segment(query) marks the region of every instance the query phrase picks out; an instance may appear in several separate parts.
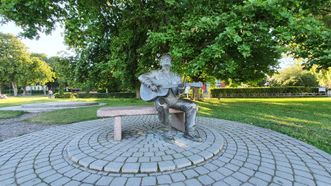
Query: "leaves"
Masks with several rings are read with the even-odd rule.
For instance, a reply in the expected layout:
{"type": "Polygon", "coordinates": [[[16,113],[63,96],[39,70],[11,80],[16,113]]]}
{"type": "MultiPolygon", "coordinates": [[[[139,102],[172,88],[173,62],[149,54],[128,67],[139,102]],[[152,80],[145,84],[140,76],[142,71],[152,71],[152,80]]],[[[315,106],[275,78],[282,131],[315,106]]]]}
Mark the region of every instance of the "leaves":
{"type": "Polygon", "coordinates": [[[313,64],[318,64],[320,68],[328,68],[331,64],[330,50],[331,46],[331,35],[330,28],[325,25],[327,16],[324,10],[330,4],[330,0],[305,1],[295,0],[270,0],[266,1],[260,0],[235,1],[223,0],[198,0],[194,1],[182,0],[176,1],[172,0],[160,1],[155,0],[145,1],[116,1],[108,2],[83,0],[79,1],[41,1],[33,0],[28,2],[17,0],[1,2],[0,13],[8,20],[13,20],[24,29],[24,35],[34,37],[40,32],[47,32],[53,28],[55,22],[60,22],[65,25],[65,38],[67,43],[77,51],[74,69],[78,82],[97,87],[104,86],[116,86],[110,82],[120,82],[122,89],[132,89],[138,86],[137,76],[144,72],[157,68],[158,64],[156,58],[157,54],[168,52],[174,57],[174,69],[178,72],[195,80],[206,81],[212,79],[231,79],[241,82],[256,80],[272,73],[277,66],[282,53],[289,53],[297,57],[307,58],[306,67],[310,68],[313,64]]]}

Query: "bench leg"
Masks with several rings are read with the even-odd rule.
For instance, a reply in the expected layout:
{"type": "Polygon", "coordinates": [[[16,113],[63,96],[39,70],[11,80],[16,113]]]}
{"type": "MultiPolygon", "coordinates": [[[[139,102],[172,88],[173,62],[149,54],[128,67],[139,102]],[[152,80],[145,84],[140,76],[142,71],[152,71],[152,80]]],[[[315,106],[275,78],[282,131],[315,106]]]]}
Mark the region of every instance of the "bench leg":
{"type": "Polygon", "coordinates": [[[120,116],[116,116],[115,118],[114,116],[114,140],[118,141],[122,139],[122,135],[121,122],[121,118],[120,116]]]}

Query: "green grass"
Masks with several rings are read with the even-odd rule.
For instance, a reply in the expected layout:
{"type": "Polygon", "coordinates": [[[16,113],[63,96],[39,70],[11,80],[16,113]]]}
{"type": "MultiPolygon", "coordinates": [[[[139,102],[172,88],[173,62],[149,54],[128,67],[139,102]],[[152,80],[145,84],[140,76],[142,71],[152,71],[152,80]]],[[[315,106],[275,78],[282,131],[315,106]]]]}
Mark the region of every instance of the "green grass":
{"type": "Polygon", "coordinates": [[[143,105],[149,105],[152,103],[147,103],[137,99],[96,99],[93,98],[89,99],[83,99],[81,100],[88,101],[93,101],[97,102],[106,103],[107,104],[103,106],[91,107],[87,107],[71,109],[58,110],[50,112],[40,114],[35,117],[28,119],[27,121],[34,123],[53,124],[65,124],[72,123],[80,121],[84,121],[88,120],[97,119],[96,112],[98,108],[106,106],[122,106],[143,105]]]}
{"type": "MultiPolygon", "coordinates": [[[[331,154],[331,98],[266,98],[246,99],[228,98],[226,99],[208,99],[203,102],[197,102],[199,106],[199,115],[224,119],[246,123],[274,130],[288,135],[313,145],[331,154]]],[[[96,110],[101,107],[87,107],[83,108],[59,110],[40,114],[38,116],[29,119],[30,122],[46,124],[64,124],[87,120],[96,119],[96,110]]],[[[76,101],[93,101],[106,103],[106,106],[121,106],[144,105],[152,105],[152,103],[147,103],[137,99],[73,99],[76,101]]],[[[50,101],[48,98],[40,98],[36,97],[31,100],[21,99],[24,103],[37,101],[40,102],[50,101]]],[[[54,99],[52,101],[74,101],[71,99],[54,99]]],[[[20,102],[16,100],[7,104],[19,104],[20,102]]],[[[0,107],[6,105],[5,103],[0,103],[0,107]]]]}
{"type": "Polygon", "coordinates": [[[205,102],[198,102],[199,106],[199,115],[204,116],[213,117],[246,123],[274,130],[288,135],[313,145],[331,154],[331,98],[286,98],[268,99],[223,99],[219,100],[215,99],[206,100],[205,102]]]}
{"type": "Polygon", "coordinates": [[[0,119],[5,119],[17,117],[22,115],[23,114],[25,113],[22,111],[0,111],[0,119]]]}
{"type": "MultiPolygon", "coordinates": [[[[50,99],[46,96],[25,96],[21,97],[10,97],[7,99],[1,99],[0,102],[0,107],[6,107],[15,106],[23,104],[36,103],[50,102],[69,101],[93,101],[93,99],[89,100],[90,99],[50,99]]],[[[6,119],[19,116],[20,115],[24,114],[24,112],[20,111],[0,111],[0,119],[6,119]]]]}

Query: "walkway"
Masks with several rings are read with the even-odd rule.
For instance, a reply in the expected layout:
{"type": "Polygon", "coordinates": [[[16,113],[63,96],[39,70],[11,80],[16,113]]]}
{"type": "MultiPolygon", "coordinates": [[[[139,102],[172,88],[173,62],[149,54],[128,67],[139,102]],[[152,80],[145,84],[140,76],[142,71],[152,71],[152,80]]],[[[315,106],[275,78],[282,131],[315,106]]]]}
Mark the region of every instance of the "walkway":
{"type": "Polygon", "coordinates": [[[0,185],[119,185],[186,185],[190,186],[203,185],[329,185],[331,178],[331,155],[328,154],[302,142],[273,131],[235,122],[203,117],[198,118],[198,130],[204,141],[200,143],[194,142],[184,139],[181,133],[175,133],[175,141],[169,141],[161,137],[164,129],[159,123],[156,116],[139,116],[135,117],[126,117],[123,122],[124,139],[120,142],[113,141],[112,128],[112,119],[103,119],[78,123],[64,126],[58,126],[0,142],[0,185]]]}

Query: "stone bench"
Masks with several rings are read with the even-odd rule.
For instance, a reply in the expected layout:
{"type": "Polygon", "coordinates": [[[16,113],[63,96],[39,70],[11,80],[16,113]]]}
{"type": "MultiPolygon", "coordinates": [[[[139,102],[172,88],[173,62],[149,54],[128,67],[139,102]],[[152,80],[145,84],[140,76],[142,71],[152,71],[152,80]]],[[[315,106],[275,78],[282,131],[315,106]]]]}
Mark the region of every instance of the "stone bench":
{"type": "MultiPolygon", "coordinates": [[[[104,107],[97,110],[97,117],[114,117],[114,140],[121,140],[122,138],[122,133],[121,118],[124,116],[146,115],[151,115],[158,114],[157,110],[152,106],[132,106],[128,107],[104,107]]],[[[169,113],[171,114],[170,121],[171,125],[178,130],[182,131],[183,133],[185,130],[185,113],[182,111],[173,109],[169,109],[169,113]]]]}

